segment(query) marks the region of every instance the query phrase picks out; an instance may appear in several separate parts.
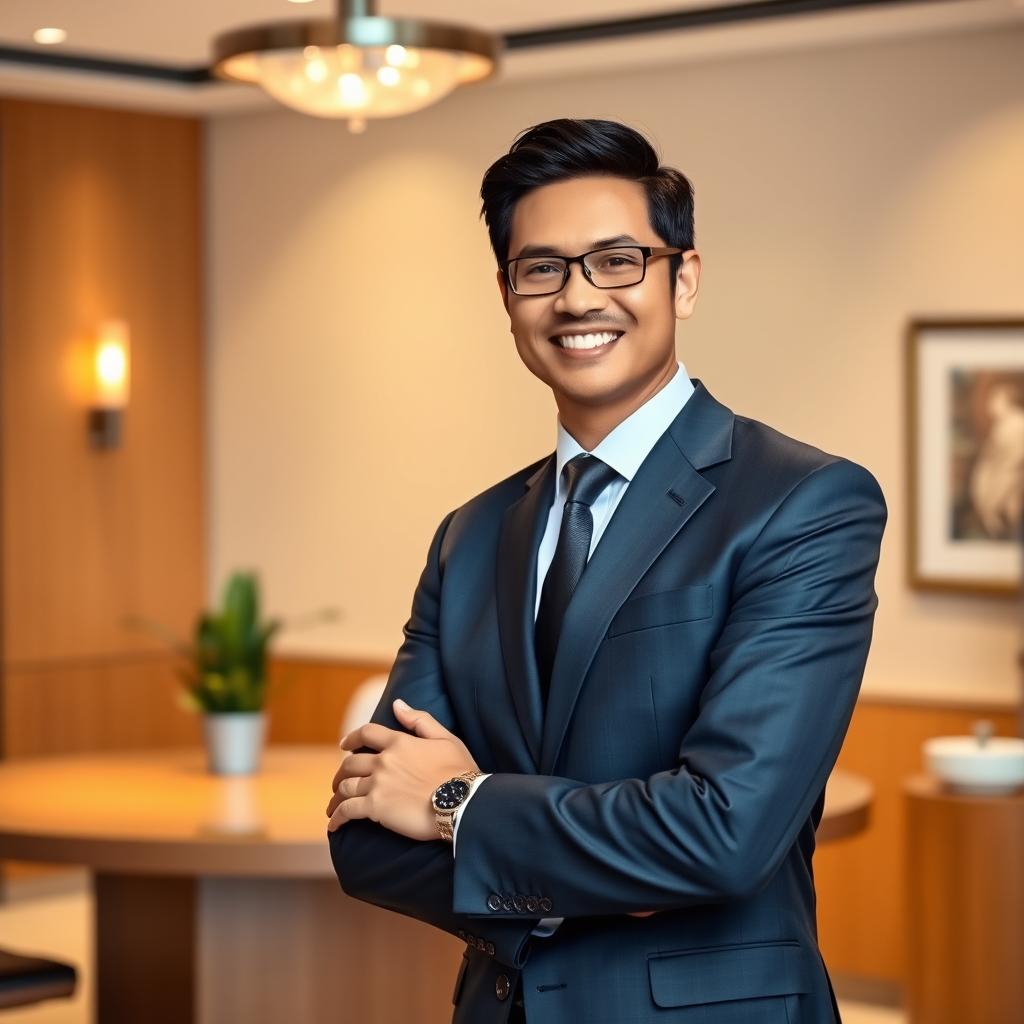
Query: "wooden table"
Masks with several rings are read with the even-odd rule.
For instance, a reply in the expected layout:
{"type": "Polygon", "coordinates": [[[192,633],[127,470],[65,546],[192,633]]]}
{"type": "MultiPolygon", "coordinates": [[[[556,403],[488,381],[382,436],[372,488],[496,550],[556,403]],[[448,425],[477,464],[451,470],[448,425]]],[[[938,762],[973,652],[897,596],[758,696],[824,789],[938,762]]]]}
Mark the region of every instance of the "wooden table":
{"type": "Polygon", "coordinates": [[[1024,791],[1006,795],[969,795],[950,791],[930,775],[908,777],[903,786],[906,809],[906,884],[908,919],[907,1000],[910,1024],[1006,1024],[1024,1020],[1024,975],[1020,967],[1024,949],[1024,791]]]}
{"type": "Polygon", "coordinates": [[[208,775],[201,749],[20,760],[0,764],[0,858],[86,865],[94,874],[97,1019],[104,1024],[227,1024],[234,1021],[301,1024],[334,1020],[449,1022],[455,967],[466,944],[424,924],[351,899],[341,891],[329,859],[325,813],[332,778],[343,753],[336,746],[269,747],[260,774],[244,779],[208,775]],[[402,985],[394,985],[395,964],[401,964],[402,985]]]}
{"type": "Polygon", "coordinates": [[[873,786],[866,778],[847,771],[836,769],[830,775],[826,788],[826,799],[822,817],[816,832],[816,843],[820,844],[856,835],[868,827],[870,820],[870,811],[874,796],[873,786]]]}
{"type": "MultiPolygon", "coordinates": [[[[232,1021],[302,1024],[329,1020],[450,1022],[454,974],[464,943],[422,923],[349,898],[340,890],[328,855],[325,808],[341,753],[336,746],[269,747],[260,774],[246,779],[208,775],[200,749],[17,760],[0,764],[0,858],[86,865],[94,874],[96,905],[97,1018],[104,1024],[221,1024],[232,1021]]],[[[819,842],[849,835],[865,826],[872,791],[866,781],[836,771],[829,783],[819,842]]]]}

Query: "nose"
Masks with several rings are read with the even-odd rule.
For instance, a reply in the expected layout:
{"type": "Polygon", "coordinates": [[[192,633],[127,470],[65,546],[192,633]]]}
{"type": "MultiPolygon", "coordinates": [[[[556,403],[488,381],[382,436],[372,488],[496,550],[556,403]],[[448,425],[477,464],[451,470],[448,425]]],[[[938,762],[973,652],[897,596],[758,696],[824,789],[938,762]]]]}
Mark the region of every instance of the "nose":
{"type": "Polygon", "coordinates": [[[562,290],[557,294],[554,309],[559,312],[564,312],[578,318],[588,311],[605,309],[608,301],[606,293],[592,284],[586,277],[581,264],[575,263],[570,265],[568,278],[562,290]]]}

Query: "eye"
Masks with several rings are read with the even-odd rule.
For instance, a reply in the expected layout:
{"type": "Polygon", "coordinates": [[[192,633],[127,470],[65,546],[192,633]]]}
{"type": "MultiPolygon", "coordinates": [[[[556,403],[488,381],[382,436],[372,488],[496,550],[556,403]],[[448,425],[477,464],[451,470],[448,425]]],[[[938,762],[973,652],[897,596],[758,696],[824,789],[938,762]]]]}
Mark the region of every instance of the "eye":
{"type": "Polygon", "coordinates": [[[640,262],[639,258],[631,253],[620,252],[602,254],[599,258],[596,269],[603,271],[610,271],[635,268],[639,266],[640,262]]]}
{"type": "Polygon", "coordinates": [[[560,267],[551,263],[535,263],[525,267],[525,273],[534,277],[553,273],[560,274],[562,271],[560,267]]]}

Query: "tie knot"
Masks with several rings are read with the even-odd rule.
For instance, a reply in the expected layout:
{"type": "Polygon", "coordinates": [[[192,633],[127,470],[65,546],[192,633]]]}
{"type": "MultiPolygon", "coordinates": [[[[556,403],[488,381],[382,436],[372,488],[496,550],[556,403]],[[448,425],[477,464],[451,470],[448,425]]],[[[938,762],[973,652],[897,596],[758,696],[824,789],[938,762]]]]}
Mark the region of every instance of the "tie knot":
{"type": "Polygon", "coordinates": [[[619,475],[612,467],[588,453],[580,453],[567,462],[563,470],[567,477],[568,483],[567,502],[576,502],[589,507],[597,498],[606,486],[619,475]]]}

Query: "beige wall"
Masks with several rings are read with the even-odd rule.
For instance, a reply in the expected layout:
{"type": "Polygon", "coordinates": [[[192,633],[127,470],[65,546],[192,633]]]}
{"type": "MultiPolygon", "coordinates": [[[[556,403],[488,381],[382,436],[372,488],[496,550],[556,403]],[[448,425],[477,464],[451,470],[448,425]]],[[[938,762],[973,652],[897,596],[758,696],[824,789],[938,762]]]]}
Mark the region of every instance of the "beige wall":
{"type": "Polygon", "coordinates": [[[653,136],[665,161],[683,169],[695,184],[697,242],[705,266],[696,315],[677,330],[678,353],[690,372],[731,408],[870,467],[886,492],[891,514],[878,579],[880,605],[865,690],[940,696],[1013,694],[1017,612],[1010,601],[912,593],[904,583],[903,330],[909,316],[1024,314],[1020,241],[1024,212],[1024,80],[1019,73],[1024,31],[997,31],[759,57],[466,91],[417,116],[373,124],[359,137],[341,125],[284,112],[217,119],[208,125],[210,594],[232,567],[260,566],[273,610],[292,612],[330,602],[344,606],[345,621],[282,641],[281,651],[393,656],[433,529],[448,510],[554,447],[555,414],[550,392],[519,364],[498,296],[477,194],[481,173],[523,127],[554,116],[605,116],[626,120],[653,136]],[[419,264],[459,266],[463,287],[438,292],[414,273],[419,264]]]}

